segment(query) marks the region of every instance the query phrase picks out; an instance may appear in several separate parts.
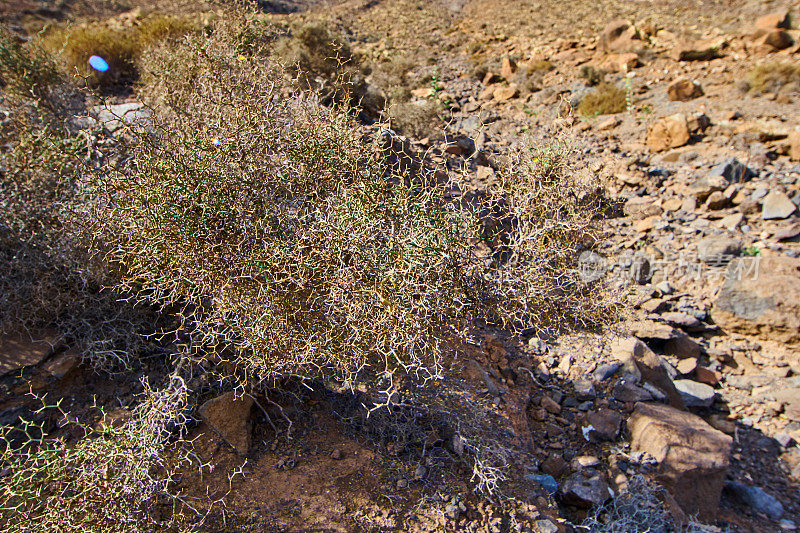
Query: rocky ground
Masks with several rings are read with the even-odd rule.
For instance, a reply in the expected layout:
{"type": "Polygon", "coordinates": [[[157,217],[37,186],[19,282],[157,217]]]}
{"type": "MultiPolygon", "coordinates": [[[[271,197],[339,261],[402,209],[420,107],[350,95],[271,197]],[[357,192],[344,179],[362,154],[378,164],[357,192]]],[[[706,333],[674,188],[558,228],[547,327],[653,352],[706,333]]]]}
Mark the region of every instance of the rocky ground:
{"type": "MultiPolygon", "coordinates": [[[[564,142],[572,152],[575,171],[608,196],[601,248],[580,258],[584,276],[605,280],[621,303],[622,319],[604,331],[581,332],[521,342],[488,335],[450,369],[519,452],[505,474],[511,481],[503,497],[482,500],[475,492],[475,477],[452,460],[464,452],[456,422],[447,430],[429,421],[417,421],[426,435],[421,448],[359,420],[348,396],[327,390],[291,391],[294,402],[282,398],[278,432],[263,409],[228,398],[211,399],[200,411],[206,422],[195,430],[198,453],[215,465],[201,482],[187,475],[187,487],[207,487],[225,510],[208,521],[212,529],[266,531],[576,531],[587,515],[646,476],[667,489],[662,498],[672,520],[686,525],[695,517],[709,531],[793,531],[800,526],[800,99],[800,73],[762,87],[748,73],[768,63],[799,63],[798,3],[729,1],[591,2],[468,0],[446,2],[351,0],[316,6],[265,1],[264,7],[291,21],[322,21],[343,33],[360,57],[380,66],[401,59],[412,103],[439,102],[449,110],[447,128],[423,138],[398,137],[405,152],[438,165],[467,182],[491,182],[498,164],[525,135],[544,143],[564,142]],[[580,114],[580,104],[595,88],[594,75],[623,90],[623,109],[613,114],[580,114]]],[[[133,402],[139,382],[112,383],[77,364],[79,354],[44,343],[5,338],[1,364],[4,418],[11,419],[27,408],[20,395],[29,389],[52,390],[80,405],[94,395],[115,409],[133,402]]],[[[37,7],[16,23],[32,25],[31,18],[53,16],[37,7]]],[[[364,128],[385,132],[393,124],[379,121],[364,128]]],[[[366,80],[382,92],[376,68],[366,80]]]]}

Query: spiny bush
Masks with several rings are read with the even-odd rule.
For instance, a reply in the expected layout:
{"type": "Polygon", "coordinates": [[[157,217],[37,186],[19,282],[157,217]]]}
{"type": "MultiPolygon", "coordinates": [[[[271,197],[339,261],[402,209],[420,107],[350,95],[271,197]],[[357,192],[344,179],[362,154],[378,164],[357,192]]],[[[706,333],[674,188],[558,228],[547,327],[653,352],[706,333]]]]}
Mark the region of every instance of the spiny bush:
{"type": "Polygon", "coordinates": [[[179,529],[183,517],[174,485],[176,472],[193,464],[186,448],[170,442],[176,428],[184,424],[183,413],[188,394],[181,379],[175,378],[164,390],[153,391],[146,387],[146,397],[123,425],[101,424],[94,428],[75,420],[60,405],[43,407],[70,421],[83,436],[72,445],[63,438],[48,438],[42,426],[29,421],[18,427],[0,426],[0,462],[5,470],[0,480],[0,522],[8,533],[27,533],[31,531],[103,531],[115,532],[166,531],[179,529]]]}
{"type": "Polygon", "coordinates": [[[49,56],[35,43],[22,44],[0,28],[0,70],[6,83],[0,105],[9,116],[0,129],[0,139],[10,147],[0,153],[0,306],[0,331],[35,330],[54,327],[61,335],[78,344],[91,346],[90,352],[97,362],[110,362],[142,343],[135,331],[146,315],[118,303],[119,295],[103,288],[113,283],[113,277],[101,257],[89,254],[88,215],[91,203],[81,169],[91,162],[91,134],[77,131],[72,116],[85,113],[83,98],[49,56]]]}
{"type": "Polygon", "coordinates": [[[777,93],[786,87],[800,92],[800,66],[793,63],[783,62],[774,62],[758,65],[746,75],[746,81],[751,92],[757,93],[772,92],[777,93]]]}
{"type": "Polygon", "coordinates": [[[591,116],[620,113],[626,110],[627,106],[627,94],[625,90],[609,83],[601,83],[598,87],[584,97],[578,106],[578,111],[585,116],[591,116]]]}
{"type": "Polygon", "coordinates": [[[139,20],[135,25],[123,28],[114,28],[104,23],[92,23],[82,26],[50,31],[42,40],[42,45],[62,60],[68,72],[75,73],[93,86],[107,89],[134,82],[138,77],[137,61],[143,51],[158,42],[182,36],[200,30],[200,22],[191,18],[160,15],[153,15],[139,20]],[[88,63],[89,58],[94,55],[102,57],[110,66],[107,72],[99,72],[91,68],[88,63]]]}
{"type": "MultiPolygon", "coordinates": [[[[524,152],[515,171],[506,174],[504,186],[481,200],[481,206],[458,205],[448,200],[445,188],[431,180],[413,180],[389,167],[379,153],[363,141],[346,108],[321,106],[313,95],[294,94],[281,71],[266,57],[238,58],[233,31],[218,26],[210,38],[194,37],[177,49],[157,51],[146,57],[143,95],[154,111],[154,132],[140,135],[129,165],[109,172],[103,179],[106,235],[113,259],[125,268],[127,288],[165,305],[183,304],[187,317],[206,337],[194,339],[198,347],[211,346],[262,378],[295,373],[313,376],[349,376],[369,365],[373,373],[398,370],[435,376],[446,347],[479,319],[513,329],[542,327],[564,319],[549,312],[572,312],[582,290],[568,269],[576,243],[589,234],[590,205],[577,206],[579,189],[566,186],[562,156],[549,152],[524,152]],[[490,265],[472,247],[479,238],[491,241],[504,250],[490,265]],[[511,222],[479,226],[477,216],[511,222]]],[[[580,317],[595,318],[582,307],[580,317]]]]}

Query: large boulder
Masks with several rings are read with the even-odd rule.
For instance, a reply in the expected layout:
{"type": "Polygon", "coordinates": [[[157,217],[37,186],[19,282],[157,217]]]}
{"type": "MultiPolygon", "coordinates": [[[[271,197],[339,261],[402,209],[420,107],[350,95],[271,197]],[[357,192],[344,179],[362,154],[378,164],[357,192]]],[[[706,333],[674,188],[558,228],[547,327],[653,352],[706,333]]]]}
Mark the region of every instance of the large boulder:
{"type": "Polygon", "coordinates": [[[631,446],[633,450],[647,452],[658,461],[657,479],[672,495],[684,511],[690,515],[697,515],[702,520],[711,522],[715,517],[729,466],[729,457],[732,441],[731,437],[715,429],[696,415],[659,404],[638,404],[628,423],[631,436],[631,446]]]}
{"type": "Polygon", "coordinates": [[[800,343],[800,259],[778,256],[765,256],[763,257],[744,257],[735,259],[729,264],[724,285],[712,308],[711,316],[723,330],[744,334],[762,336],[771,340],[796,344],[800,343]]]}
{"type": "Polygon", "coordinates": [[[635,27],[629,22],[623,19],[619,19],[611,22],[603,29],[599,37],[598,44],[599,49],[606,52],[628,52],[641,47],[644,43],[638,39],[638,33],[635,27]]]}
{"type": "Polygon", "coordinates": [[[231,391],[209,400],[200,407],[199,413],[204,422],[238,453],[243,456],[249,451],[251,444],[251,429],[250,412],[254,401],[250,396],[237,397],[235,392],[231,391]]]}

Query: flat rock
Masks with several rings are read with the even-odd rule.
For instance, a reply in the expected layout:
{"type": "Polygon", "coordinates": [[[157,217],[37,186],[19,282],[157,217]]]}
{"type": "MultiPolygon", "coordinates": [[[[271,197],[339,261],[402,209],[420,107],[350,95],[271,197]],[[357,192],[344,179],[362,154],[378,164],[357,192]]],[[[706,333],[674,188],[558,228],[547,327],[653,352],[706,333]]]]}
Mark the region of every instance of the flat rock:
{"type": "Polygon", "coordinates": [[[674,384],[683,399],[684,402],[687,407],[710,407],[713,403],[716,396],[715,390],[709,385],[695,381],[686,379],[679,379],[674,381],[674,384]]]}
{"type": "Polygon", "coordinates": [[[698,515],[702,520],[709,521],[714,520],[729,467],[729,456],[732,443],[731,437],[713,428],[698,416],[663,405],[639,403],[627,423],[631,434],[631,448],[635,451],[644,451],[653,456],[659,463],[657,478],[673,496],[684,511],[690,515],[698,515]]]}
{"type": "Polygon", "coordinates": [[[251,444],[251,431],[250,412],[254,400],[248,396],[236,398],[235,392],[231,391],[205,402],[199,409],[199,413],[204,422],[215,431],[232,447],[241,455],[245,455],[249,451],[251,444]]]}
{"type": "Polygon", "coordinates": [[[746,485],[735,481],[729,481],[725,487],[725,491],[749,506],[759,513],[765,514],[773,520],[777,520],[781,518],[784,512],[783,505],[773,496],[767,493],[759,487],[746,485]]]}
{"type": "Polygon", "coordinates": [[[725,282],[711,310],[712,319],[723,329],[730,332],[759,336],[770,340],[795,344],[800,343],[800,259],[778,256],[764,256],[762,257],[744,257],[733,260],[728,267],[725,282]]]}
{"type": "Polygon", "coordinates": [[[788,195],[779,191],[772,191],[764,197],[762,205],[762,218],[766,220],[773,219],[783,219],[787,218],[795,212],[796,207],[788,195]]]}
{"type": "Polygon", "coordinates": [[[102,106],[95,106],[90,109],[91,114],[96,117],[101,124],[112,133],[114,133],[127,126],[137,126],[146,128],[151,126],[151,112],[141,103],[135,101],[126,103],[102,106]]]}
{"type": "Polygon", "coordinates": [[[35,334],[6,334],[0,335],[0,376],[29,366],[39,364],[52,353],[57,346],[59,337],[56,331],[46,331],[35,334]]]}
{"type": "Polygon", "coordinates": [[[726,264],[732,259],[740,254],[742,249],[742,241],[733,238],[712,236],[701,239],[697,244],[697,255],[699,260],[707,264],[718,266],[726,264]]]}

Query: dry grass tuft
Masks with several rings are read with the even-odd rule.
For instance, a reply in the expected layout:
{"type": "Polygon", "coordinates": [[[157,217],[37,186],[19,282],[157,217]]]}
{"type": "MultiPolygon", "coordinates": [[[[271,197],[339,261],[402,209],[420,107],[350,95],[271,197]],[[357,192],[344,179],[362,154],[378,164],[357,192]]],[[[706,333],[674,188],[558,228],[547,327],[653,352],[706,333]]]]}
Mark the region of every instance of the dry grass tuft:
{"type": "Polygon", "coordinates": [[[627,106],[626,91],[610,83],[601,83],[596,89],[586,95],[582,100],[578,106],[578,111],[585,116],[592,116],[621,113],[626,110],[627,106]]]}
{"type": "Polygon", "coordinates": [[[777,93],[785,90],[796,91],[800,91],[800,65],[786,62],[775,62],[758,65],[746,75],[746,81],[749,86],[749,91],[755,93],[763,93],[768,92],[777,93]]]}
{"type": "Polygon", "coordinates": [[[123,28],[113,28],[103,23],[92,23],[87,25],[51,31],[42,38],[43,47],[60,58],[68,72],[73,73],[86,80],[90,86],[109,89],[129,84],[138,79],[137,61],[144,50],[164,40],[173,39],[198,31],[200,27],[199,21],[184,17],[153,15],[139,20],[135,25],[123,28]],[[93,54],[104,58],[110,67],[106,73],[97,72],[89,66],[88,61],[93,54]]]}

